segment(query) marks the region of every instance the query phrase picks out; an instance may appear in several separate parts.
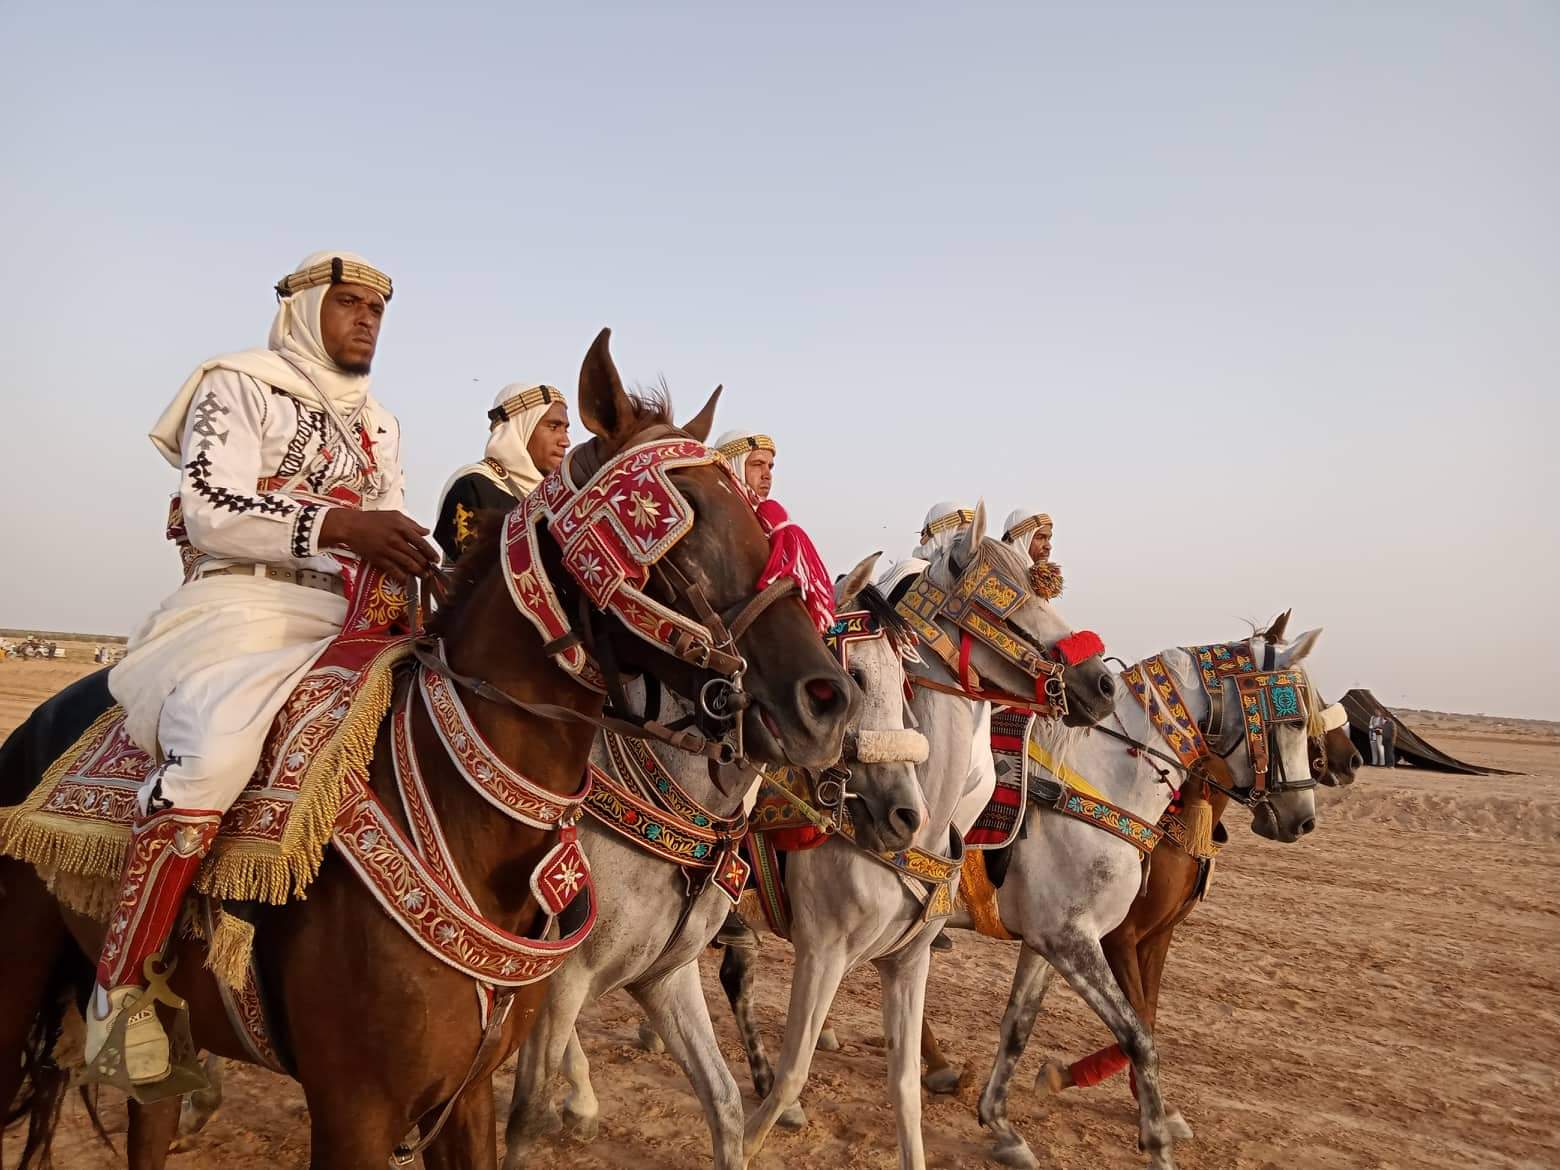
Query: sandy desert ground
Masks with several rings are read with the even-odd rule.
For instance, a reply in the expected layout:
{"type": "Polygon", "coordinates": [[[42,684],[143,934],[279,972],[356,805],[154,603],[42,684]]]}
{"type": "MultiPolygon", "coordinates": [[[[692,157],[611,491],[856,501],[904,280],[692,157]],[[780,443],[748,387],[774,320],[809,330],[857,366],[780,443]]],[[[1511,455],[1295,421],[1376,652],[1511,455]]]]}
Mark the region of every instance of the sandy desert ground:
{"type": "MultiPolygon", "coordinates": [[[[1211,898],[1182,929],[1169,962],[1159,1030],[1165,1090],[1196,1129],[1196,1140],[1178,1147],[1178,1164],[1190,1170],[1538,1170],[1559,1165],[1560,963],[1560,724],[1415,712],[1412,723],[1450,753],[1527,774],[1483,779],[1367,768],[1351,790],[1322,792],[1322,827],[1303,843],[1285,847],[1260,840],[1232,821],[1233,845],[1223,854],[1211,898]]],[[[560,1135],[536,1161],[586,1170],[630,1165],[642,1170],[708,1165],[708,1138],[695,1101],[673,1061],[636,1047],[637,1010],[626,996],[614,994],[590,1011],[580,1024],[603,1108],[602,1132],[590,1146],[560,1135]]],[[[893,1126],[884,1091],[875,973],[853,972],[835,1006],[843,1052],[819,1055],[803,1100],[813,1124],[800,1133],[778,1132],[756,1163],[759,1168],[893,1168],[893,1126]]],[[[1089,1052],[1105,1041],[1103,1030],[1069,989],[1054,989],[1017,1074],[1013,1115],[1044,1167],[1084,1170],[1139,1166],[1133,1108],[1123,1081],[1046,1100],[1029,1087],[1045,1056],[1089,1052]]],[[[972,1107],[990,1064],[1017,945],[959,935],[956,951],[933,962],[929,1010],[952,1057],[968,1066],[971,1078],[956,1098],[928,1098],[924,1118],[929,1161],[935,1167],[981,1166],[987,1146],[972,1107]]],[[[224,1109],[172,1164],[177,1170],[286,1168],[306,1166],[306,1116],[297,1088],[268,1073],[234,1068],[224,1109]]],[[[0,662],[0,732],[8,731],[34,704],[90,667],[79,659],[62,663],[0,662]]],[[[56,1161],[67,1170],[101,1170],[124,1162],[90,1136],[80,1104],[68,1101],[56,1161]]],[[[777,1044],[791,964],[783,945],[766,939],[761,1010],[772,1044],[777,1044]]],[[[739,1047],[709,961],[704,980],[728,1059],[742,1069],[739,1047]]],[[[109,1129],[122,1132],[123,1108],[106,1108],[109,1129]]]]}

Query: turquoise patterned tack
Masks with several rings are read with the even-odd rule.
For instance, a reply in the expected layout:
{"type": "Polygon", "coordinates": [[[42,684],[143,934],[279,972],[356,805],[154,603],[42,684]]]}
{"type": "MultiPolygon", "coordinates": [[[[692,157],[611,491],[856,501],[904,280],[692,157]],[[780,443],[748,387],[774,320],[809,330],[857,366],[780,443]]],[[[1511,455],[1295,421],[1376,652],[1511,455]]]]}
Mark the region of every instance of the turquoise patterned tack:
{"type": "Polygon", "coordinates": [[[1299,706],[1297,694],[1293,686],[1273,686],[1270,692],[1276,716],[1282,717],[1293,717],[1299,714],[1299,706]]]}

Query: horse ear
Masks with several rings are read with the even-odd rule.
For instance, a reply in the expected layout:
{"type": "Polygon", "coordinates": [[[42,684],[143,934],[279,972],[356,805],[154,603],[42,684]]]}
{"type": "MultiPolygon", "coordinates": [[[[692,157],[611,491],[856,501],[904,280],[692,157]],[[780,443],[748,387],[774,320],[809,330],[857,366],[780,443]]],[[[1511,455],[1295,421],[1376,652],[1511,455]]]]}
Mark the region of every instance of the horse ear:
{"type": "Polygon", "coordinates": [[[874,569],[881,555],[881,550],[868,555],[835,586],[836,610],[844,610],[870,580],[874,569]]]}
{"type": "Polygon", "coordinates": [[[697,415],[681,428],[692,437],[702,443],[706,443],[712,430],[716,407],[724,386],[718,385],[704,406],[697,415]]]}
{"type": "Polygon", "coordinates": [[[1277,644],[1284,642],[1288,622],[1292,614],[1292,608],[1280,614],[1262,636],[1268,643],[1277,644]]]}
{"type": "Polygon", "coordinates": [[[630,433],[637,418],[635,407],[624,389],[609,350],[610,328],[603,328],[591,345],[582,363],[579,381],[579,409],[582,422],[591,433],[610,443],[620,441],[630,433]]]}
{"type": "Polygon", "coordinates": [[[972,563],[977,549],[986,537],[986,513],[983,499],[977,502],[971,523],[961,536],[955,547],[954,563],[959,566],[967,566],[972,563]]]}
{"type": "Polygon", "coordinates": [[[1322,629],[1318,628],[1306,632],[1295,639],[1295,641],[1278,655],[1277,664],[1282,669],[1292,667],[1306,658],[1314,648],[1322,633],[1322,629]]]}

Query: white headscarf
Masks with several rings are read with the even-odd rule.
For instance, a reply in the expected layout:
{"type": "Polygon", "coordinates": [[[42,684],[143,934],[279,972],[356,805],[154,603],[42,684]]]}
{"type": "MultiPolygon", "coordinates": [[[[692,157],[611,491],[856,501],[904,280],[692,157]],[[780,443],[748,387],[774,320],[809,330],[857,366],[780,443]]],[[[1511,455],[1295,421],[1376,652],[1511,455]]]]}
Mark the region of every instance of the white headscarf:
{"type": "Polygon", "coordinates": [[[768,435],[740,430],[728,430],[719,436],[712,446],[720,454],[742,482],[746,484],[745,471],[746,461],[753,451],[761,449],[775,453],[775,444],[768,435]]]}
{"type": "Polygon", "coordinates": [[[1038,509],[1028,508],[1019,508],[1012,511],[1008,516],[1004,526],[1002,539],[1006,542],[1022,549],[1026,552],[1031,538],[1036,531],[1042,528],[1049,529],[1053,527],[1050,515],[1038,509]]]}
{"type": "MultiPolygon", "coordinates": [[[[320,326],[320,308],[332,284],[327,281],[281,298],[269,335],[268,348],[247,350],[205,361],[185,382],[148,435],[159,451],[175,468],[182,464],[181,446],[185,421],[198,385],[208,371],[219,368],[243,373],[305,402],[325,408],[342,423],[350,423],[369,396],[370,376],[349,374],[339,368],[324,349],[320,326]]],[[[298,264],[297,273],[336,259],[370,269],[375,267],[354,252],[324,251],[311,254],[298,264]]],[[[355,451],[358,447],[352,442],[346,449],[355,451]]]]}
{"type": "Polygon", "coordinates": [[[930,508],[926,515],[919,543],[913,553],[914,557],[930,561],[935,558],[937,551],[960,535],[974,522],[974,512],[951,501],[941,501],[930,508]]]}
{"type": "Polygon", "coordinates": [[[554,403],[566,401],[560,391],[548,385],[515,382],[505,386],[496,396],[489,417],[502,416],[495,420],[486,447],[484,460],[458,469],[446,483],[440,494],[438,511],[442,512],[443,502],[454,482],[469,474],[480,474],[517,498],[523,498],[538,487],[544,477],[529,453],[528,444],[541,420],[554,403]]]}

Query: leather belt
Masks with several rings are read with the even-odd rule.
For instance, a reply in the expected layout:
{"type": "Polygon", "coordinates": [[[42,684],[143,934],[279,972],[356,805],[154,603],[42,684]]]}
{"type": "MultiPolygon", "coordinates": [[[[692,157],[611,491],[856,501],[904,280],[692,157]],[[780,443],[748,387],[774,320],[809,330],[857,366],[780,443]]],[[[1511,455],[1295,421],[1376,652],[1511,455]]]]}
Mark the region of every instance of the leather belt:
{"type": "Polygon", "coordinates": [[[228,575],[247,577],[251,576],[321,590],[345,597],[345,587],[340,576],[306,569],[293,569],[260,563],[246,563],[201,571],[197,579],[228,575]]]}

